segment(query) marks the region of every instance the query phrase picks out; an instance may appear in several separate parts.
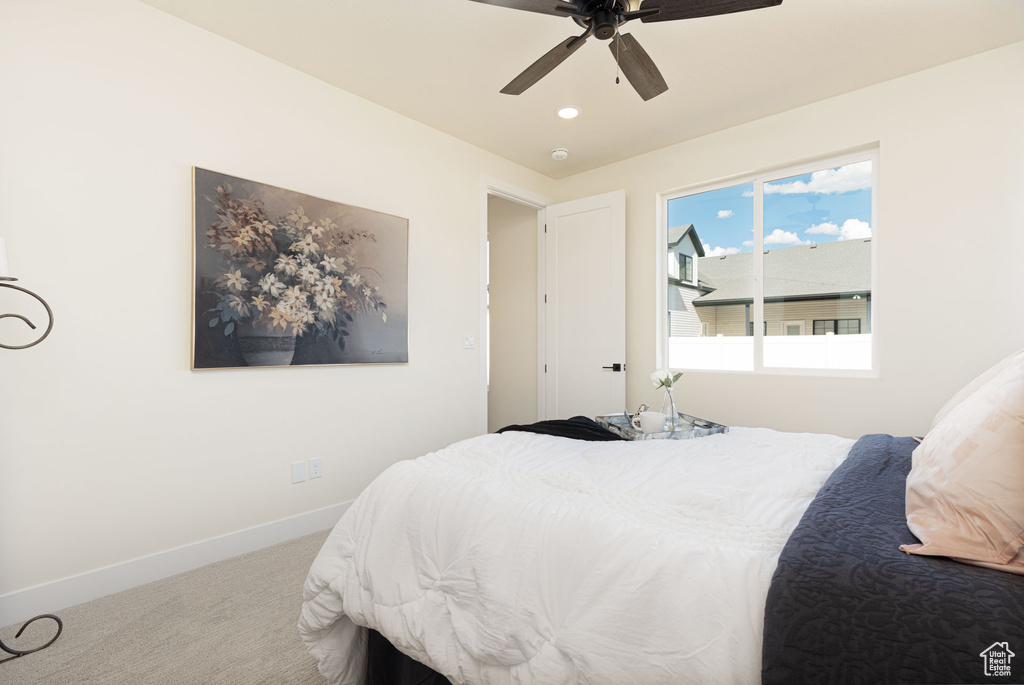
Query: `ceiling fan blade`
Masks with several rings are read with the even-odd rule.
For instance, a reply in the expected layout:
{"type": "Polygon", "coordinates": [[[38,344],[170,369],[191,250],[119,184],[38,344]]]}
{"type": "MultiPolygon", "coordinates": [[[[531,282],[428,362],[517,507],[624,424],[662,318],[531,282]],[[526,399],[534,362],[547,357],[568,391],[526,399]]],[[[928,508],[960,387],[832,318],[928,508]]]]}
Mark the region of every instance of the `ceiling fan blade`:
{"type": "Polygon", "coordinates": [[[519,95],[549,73],[583,45],[586,41],[586,37],[571,36],[537,60],[502,89],[501,93],[513,95],[519,95]]]}
{"type": "Polygon", "coordinates": [[[666,91],[668,87],[657,66],[635,38],[630,34],[617,34],[612,40],[609,47],[613,55],[617,55],[619,65],[627,79],[644,101],[649,100],[666,91]]]}
{"type": "Polygon", "coordinates": [[[565,15],[564,10],[576,11],[578,9],[575,3],[562,0],[471,0],[480,3],[491,5],[564,17],[565,15]]]}
{"type": "Polygon", "coordinates": [[[687,19],[711,16],[765,8],[780,5],[783,0],[643,0],[642,9],[659,9],[659,13],[641,18],[644,23],[687,19]]]}

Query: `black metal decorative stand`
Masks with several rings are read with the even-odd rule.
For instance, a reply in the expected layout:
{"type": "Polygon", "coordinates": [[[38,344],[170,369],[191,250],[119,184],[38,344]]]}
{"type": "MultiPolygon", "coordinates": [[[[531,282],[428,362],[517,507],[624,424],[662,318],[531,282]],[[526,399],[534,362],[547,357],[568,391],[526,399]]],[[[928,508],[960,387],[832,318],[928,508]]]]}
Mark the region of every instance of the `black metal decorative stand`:
{"type": "MultiPolygon", "coordinates": [[[[56,634],[47,642],[41,646],[26,650],[13,649],[0,641],[0,650],[13,656],[3,659],[0,664],[10,661],[46,648],[53,644],[61,634],[63,628],[63,624],[60,618],[51,614],[44,614],[35,617],[24,623],[14,637],[18,639],[29,625],[38,620],[46,618],[55,621],[57,625],[56,634]]],[[[45,308],[49,319],[47,327],[41,336],[33,342],[25,345],[11,346],[0,343],[0,348],[15,350],[28,348],[38,344],[49,335],[53,327],[54,317],[51,309],[44,299],[32,291],[10,284],[17,279],[9,277],[0,277],[0,287],[10,288],[30,295],[40,302],[45,308]]],[[[37,327],[27,318],[18,314],[1,314],[0,319],[11,317],[21,319],[34,331],[37,327]]]]}
{"type": "MultiPolygon", "coordinates": [[[[10,288],[27,294],[33,297],[37,300],[45,307],[49,320],[48,325],[44,333],[35,341],[25,345],[15,346],[11,346],[0,343],[0,348],[16,350],[28,348],[38,344],[49,335],[52,329],[54,320],[52,310],[44,299],[35,293],[27,289],[11,284],[11,282],[18,279],[7,277],[0,277],[0,287],[10,288]]],[[[11,317],[20,319],[26,323],[31,329],[35,330],[36,326],[27,318],[18,314],[1,314],[0,319],[11,317]]]]}
{"type": "Polygon", "coordinates": [[[57,632],[49,641],[42,645],[28,650],[19,650],[8,647],[0,640],[0,650],[9,654],[14,655],[1,660],[0,664],[5,663],[29,654],[43,650],[53,644],[61,634],[63,628],[63,624],[60,618],[51,614],[43,614],[35,617],[26,622],[15,635],[15,639],[19,638],[27,627],[35,621],[46,618],[55,621],[57,625],[57,632]]]}

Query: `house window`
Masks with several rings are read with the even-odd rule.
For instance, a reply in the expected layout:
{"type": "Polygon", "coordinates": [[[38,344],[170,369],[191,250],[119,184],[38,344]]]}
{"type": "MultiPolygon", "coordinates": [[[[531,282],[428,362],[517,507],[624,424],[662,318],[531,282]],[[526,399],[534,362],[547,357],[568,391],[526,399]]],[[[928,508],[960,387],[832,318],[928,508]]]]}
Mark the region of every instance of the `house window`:
{"type": "Polygon", "coordinates": [[[813,327],[813,335],[823,335],[827,333],[833,333],[839,335],[852,335],[861,333],[861,319],[842,319],[836,320],[814,320],[813,327]]]}
{"type": "Polygon", "coordinates": [[[693,259],[690,255],[681,253],[678,255],[680,280],[692,282],[693,280],[693,259]]]}
{"type": "Polygon", "coordinates": [[[695,319],[690,327],[675,323],[662,339],[666,365],[676,369],[752,371],[814,369],[842,372],[874,370],[872,304],[876,254],[877,195],[875,191],[878,163],[877,150],[754,175],[731,182],[699,187],[664,196],[663,248],[679,256],[670,262],[669,282],[692,281],[688,311],[677,314],[695,319]],[[686,237],[698,248],[693,256],[677,252],[686,237]],[[821,336],[827,333],[857,337],[833,343],[821,336]],[[711,340],[696,341],[706,329],[711,340]]]}
{"type": "Polygon", "coordinates": [[[802,320],[796,321],[793,320],[789,321],[781,321],[781,335],[791,336],[800,335],[804,335],[804,321],[802,320]]]}

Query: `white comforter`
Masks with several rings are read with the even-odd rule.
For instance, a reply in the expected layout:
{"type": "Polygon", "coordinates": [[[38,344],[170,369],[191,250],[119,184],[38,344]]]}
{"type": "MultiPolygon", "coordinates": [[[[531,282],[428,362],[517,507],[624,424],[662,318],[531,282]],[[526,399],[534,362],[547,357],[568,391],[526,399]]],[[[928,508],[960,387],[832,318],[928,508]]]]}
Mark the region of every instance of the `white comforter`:
{"type": "Polygon", "coordinates": [[[589,684],[759,683],[764,600],[781,548],[824,480],[846,455],[854,441],[833,436],[735,428],[727,434],[682,441],[588,442],[524,433],[480,436],[387,469],[362,493],[337,524],[311,568],[306,584],[299,628],[303,640],[331,684],[359,684],[363,680],[366,626],[377,629],[402,651],[461,684],[589,684]]]}

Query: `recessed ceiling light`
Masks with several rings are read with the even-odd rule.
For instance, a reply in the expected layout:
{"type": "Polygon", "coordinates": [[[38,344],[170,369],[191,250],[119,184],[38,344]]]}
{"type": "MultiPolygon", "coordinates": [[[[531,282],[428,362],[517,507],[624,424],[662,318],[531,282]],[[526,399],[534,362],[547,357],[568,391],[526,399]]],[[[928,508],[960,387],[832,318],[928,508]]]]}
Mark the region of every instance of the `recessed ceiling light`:
{"type": "Polygon", "coordinates": [[[580,115],[582,111],[580,107],[572,105],[559,107],[556,113],[561,119],[573,119],[580,115]]]}
{"type": "Polygon", "coordinates": [[[551,151],[551,156],[553,160],[558,161],[564,161],[568,156],[568,150],[564,148],[556,148],[551,151]]]}

